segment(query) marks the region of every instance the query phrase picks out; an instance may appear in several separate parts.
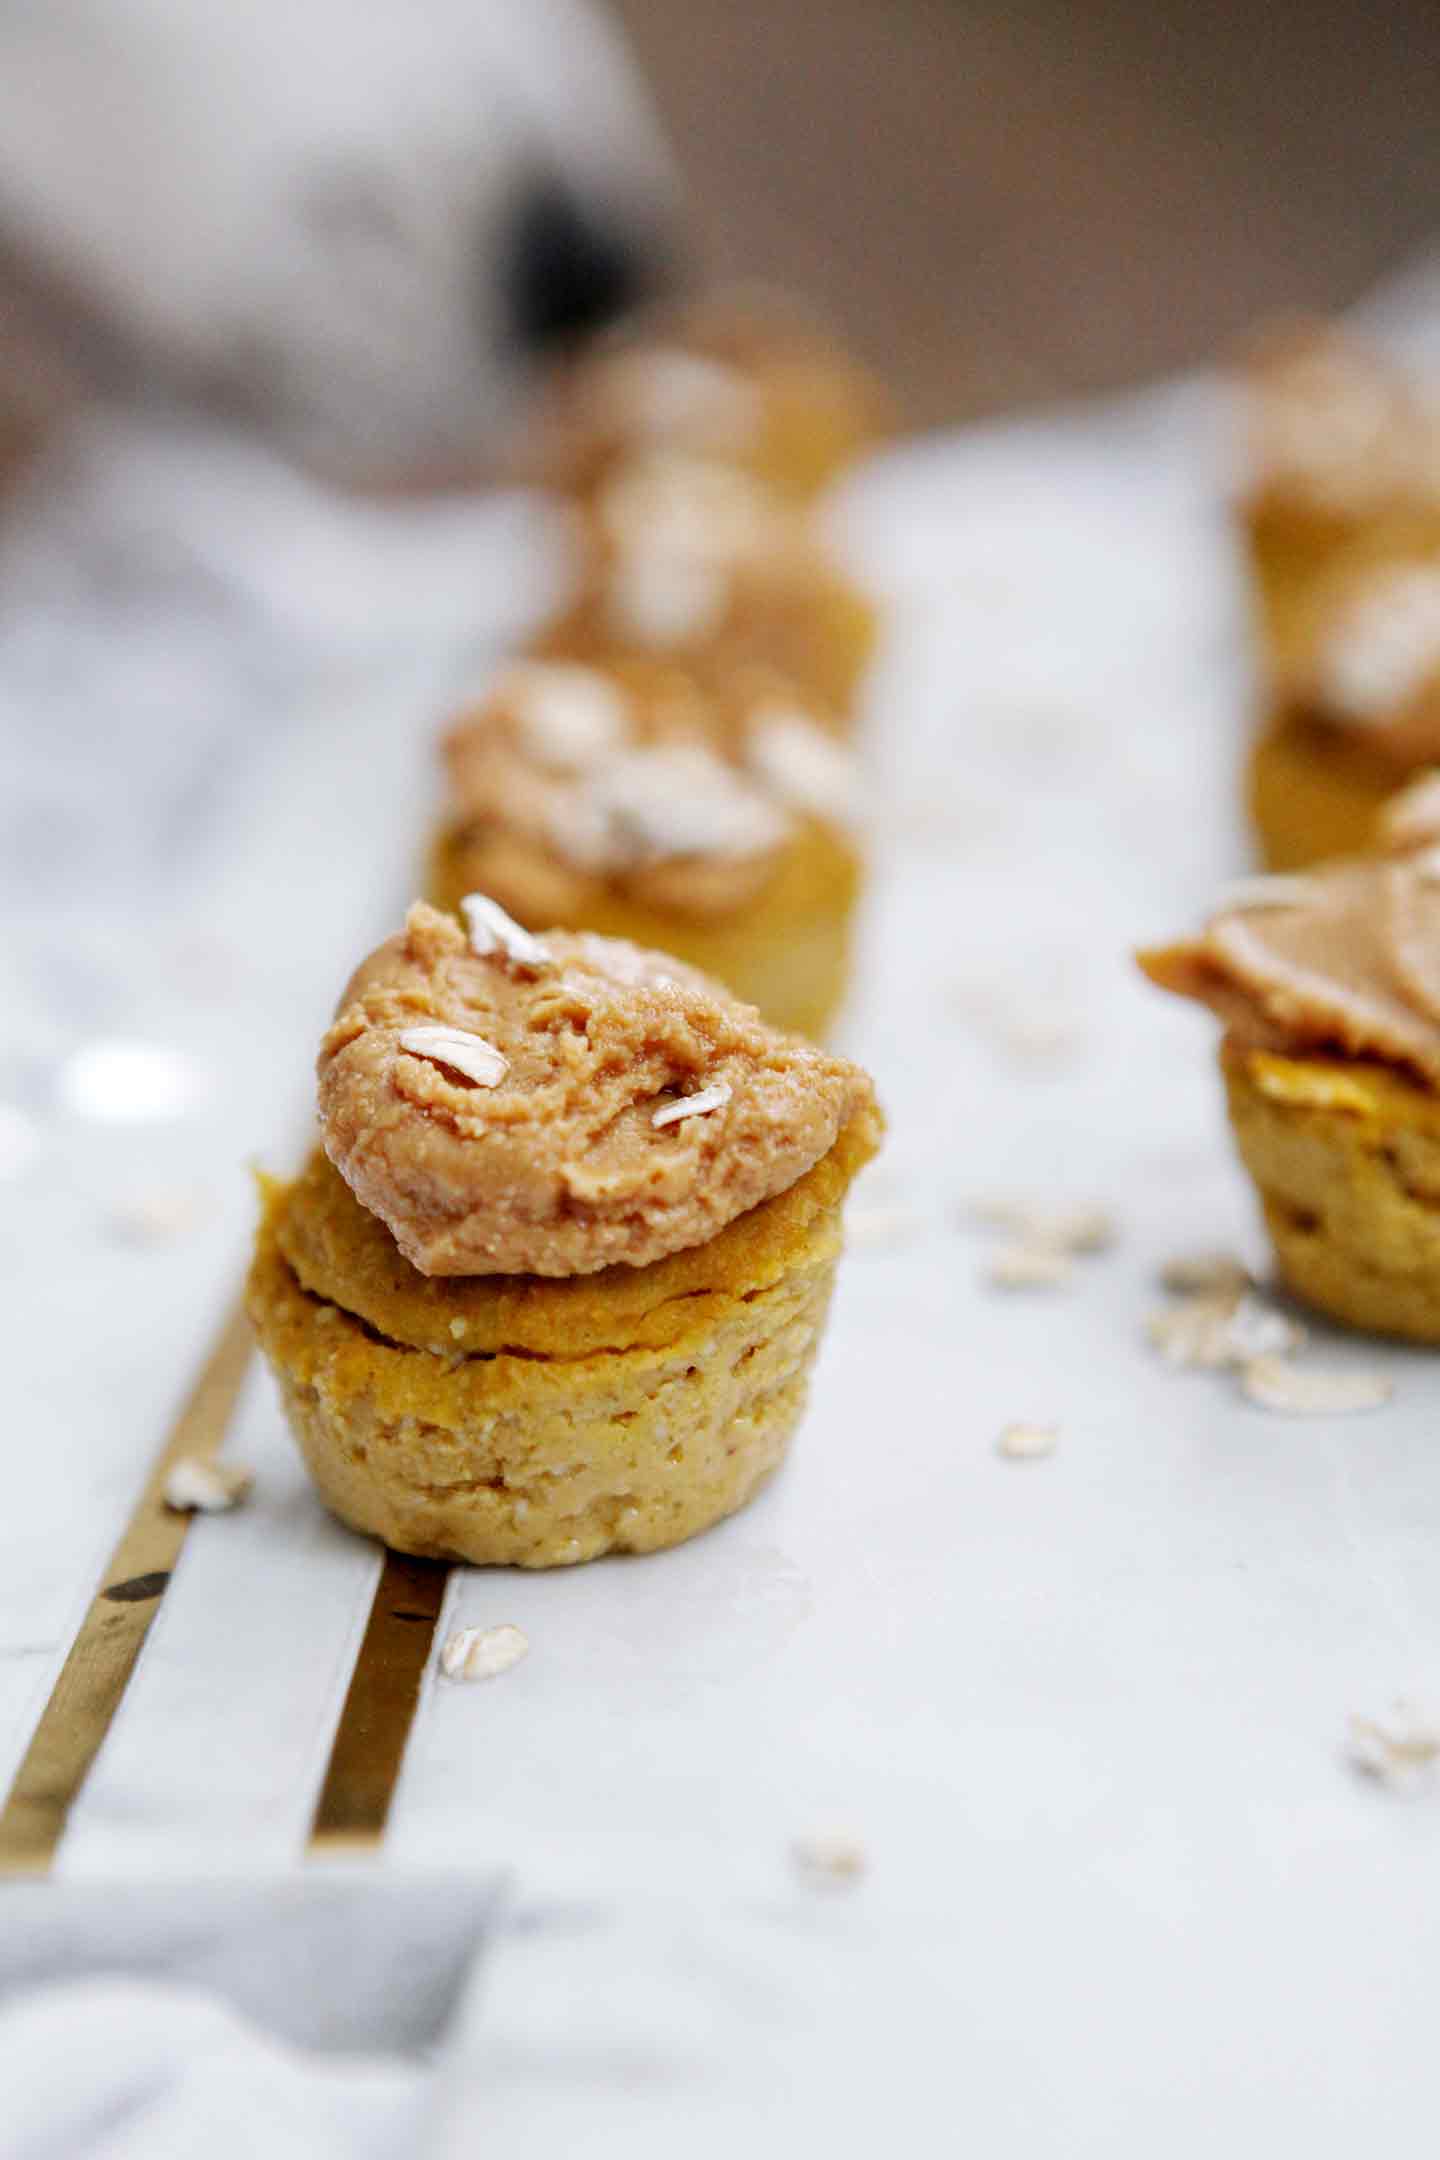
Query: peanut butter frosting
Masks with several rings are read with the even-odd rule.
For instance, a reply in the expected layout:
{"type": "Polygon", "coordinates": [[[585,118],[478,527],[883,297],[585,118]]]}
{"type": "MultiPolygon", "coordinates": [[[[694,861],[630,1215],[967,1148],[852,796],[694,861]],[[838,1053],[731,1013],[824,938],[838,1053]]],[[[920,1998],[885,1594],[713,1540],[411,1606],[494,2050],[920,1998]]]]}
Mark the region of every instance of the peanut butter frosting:
{"type": "Polygon", "coordinates": [[[859,793],[854,760],[836,737],[836,723],[824,708],[769,670],[739,670],[724,695],[704,690],[681,669],[639,659],[600,668],[559,661],[527,661],[506,669],[487,698],[465,713],[446,737],[444,750],[457,817],[505,876],[506,890],[533,894],[529,915],[582,916],[593,881],[605,881],[645,904],[700,918],[723,915],[748,905],[766,884],[804,816],[843,826],[853,818],[859,793]]]}
{"type": "MultiPolygon", "coordinates": [[[[1223,900],[1199,937],[1139,953],[1141,969],[1159,986],[1209,1005],[1242,1043],[1292,1054],[1335,1054],[1396,1065],[1434,1088],[1440,1085],[1440,833],[1412,815],[1408,822],[1396,817],[1392,854],[1337,863],[1307,875],[1250,879],[1223,900]]],[[[1440,807],[1428,782],[1432,809],[1440,807]]]]}
{"type": "Polygon", "coordinates": [[[879,1126],[871,1083],[858,1067],[772,1029],[707,978],[664,956],[598,936],[552,932],[535,946],[480,896],[467,907],[473,934],[425,904],[355,972],[318,1054],[322,1146],[362,1204],[385,1223],[403,1254],[423,1275],[582,1275],[619,1262],[639,1267],[698,1244],[808,1172],[856,1118],[879,1126]]]}

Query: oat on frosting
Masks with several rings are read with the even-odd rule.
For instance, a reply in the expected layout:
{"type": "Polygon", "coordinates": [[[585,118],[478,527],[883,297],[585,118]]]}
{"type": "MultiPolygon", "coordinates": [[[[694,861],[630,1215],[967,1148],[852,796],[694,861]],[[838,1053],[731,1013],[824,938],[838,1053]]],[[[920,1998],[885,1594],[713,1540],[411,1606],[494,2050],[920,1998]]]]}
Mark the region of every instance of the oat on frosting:
{"type": "Polygon", "coordinates": [[[588,389],[599,420],[621,438],[660,447],[677,448],[721,456],[739,456],[751,447],[759,434],[763,413],[759,391],[736,367],[682,346],[656,346],[608,355],[592,367],[588,389]]]}
{"type": "Polygon", "coordinates": [[[649,451],[629,459],[607,482],[596,502],[597,529],[608,559],[602,589],[602,607],[611,632],[624,640],[659,650],[706,638],[717,630],[731,604],[736,577],[761,568],[772,579],[808,554],[807,526],[753,478],[733,466],[674,451],[649,451]]]}
{"type": "Polygon", "coordinates": [[[773,1030],[708,979],[667,957],[589,934],[547,933],[554,968],[532,976],[475,951],[452,918],[418,903],[402,931],[364,962],[351,980],[318,1055],[319,1107],[324,1149],[363,1205],[385,1222],[405,1256],[425,1275],[582,1274],[616,1263],[642,1265],[708,1240],[731,1220],[796,1182],[827,1152],[852,1118],[877,1116],[869,1079],[851,1063],[773,1030]],[[499,1085],[474,1085],[455,1066],[406,1053],[401,1039],[419,1026],[479,1037],[507,1066],[499,1085]],[[669,1103],[686,1107],[671,1124],[655,1118],[669,1103]]]}
{"type": "Polygon", "coordinates": [[[625,738],[629,719],[626,701],[618,686],[598,670],[565,661],[524,661],[511,664],[495,684],[493,693],[512,713],[526,748],[538,761],[577,772],[615,749],[625,738]]]}
{"type": "Polygon", "coordinates": [[[1306,875],[1289,903],[1256,909],[1220,907],[1200,936],[1140,953],[1141,968],[1160,986],[1209,1005],[1242,1039],[1287,1053],[1332,1052],[1399,1065],[1431,1085],[1440,1086],[1440,889],[1426,873],[1426,856],[1397,853],[1362,861],[1342,862],[1306,875]]]}

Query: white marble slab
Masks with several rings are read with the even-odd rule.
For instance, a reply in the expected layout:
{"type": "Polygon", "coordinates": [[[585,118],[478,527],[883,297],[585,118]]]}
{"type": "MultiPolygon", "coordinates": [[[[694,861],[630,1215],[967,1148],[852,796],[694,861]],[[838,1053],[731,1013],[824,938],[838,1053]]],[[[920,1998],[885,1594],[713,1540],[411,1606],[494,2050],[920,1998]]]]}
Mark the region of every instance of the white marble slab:
{"type": "MultiPolygon", "coordinates": [[[[816,1987],[805,2064],[869,2052],[875,2121],[950,2125],[987,2156],[1279,2149],[1334,2156],[1428,2129],[1436,2085],[1427,2003],[1438,1973],[1427,1907],[1440,1865],[1440,1793],[1406,1802],[1363,1783],[1340,1760],[1349,1714],[1440,1697],[1440,1477],[1433,1360],[1324,1339],[1313,1355],[1394,1374],[1394,1404],[1370,1418],[1282,1420],[1245,1405],[1227,1380],[1162,1367],[1142,1340],[1159,1262],[1179,1248],[1257,1244],[1249,1194],[1229,1159],[1206,1021],[1147,991],[1125,958],[1136,940],[1183,926],[1245,854],[1235,808],[1246,691],[1239,601],[1221,506],[1221,415],[1202,387],[906,450],[854,491],[846,529],[896,607],[870,720],[881,814],[850,1044],[875,1067],[893,1124],[887,1159],[862,1202],[894,1240],[849,1257],[810,1414],[786,1474],[746,1515],[676,1554],[546,1576],[456,1575],[449,1622],[518,1621],[532,1654],[487,1688],[427,1687],[397,1802],[386,1867],[510,1866],[531,1895],[657,1893],[746,1942],[751,1963],[816,1987]],[[1121,1239],[1054,1296],[996,1294],[965,1201],[998,1188],[1104,1202],[1121,1239]],[[791,1840],[833,1825],[863,1841],[870,1875],[832,1929],[790,1879],[791,1840]],[[1055,1456],[1017,1465],[995,1455],[999,1426],[1018,1417],[1059,1422],[1055,1456]],[[1015,1044],[1015,1022],[1039,1011],[1063,1026],[1057,1055],[1015,1044]]],[[[52,924],[10,892],[24,981],[56,941],[79,952],[64,1011],[33,997],[32,1073],[77,1029],[126,1026],[184,1045],[219,1091],[184,1127],[115,1138],[51,1120],[36,1168],[10,1189],[29,1226],[5,1280],[25,1409],[19,1514],[0,1524],[0,1776],[6,1771],[239,1253],[248,1206],[239,1158],[289,1144],[320,1012],[350,955],[389,917],[424,816],[423,746],[442,635],[408,666],[295,704],[292,724],[214,750],[232,761],[201,851],[152,851],[123,956],[135,1011],[113,995],[103,924],[73,888],[52,924]],[[117,1182],[158,1166],[208,1180],[223,1198],[206,1231],[177,1250],[136,1256],[98,1234],[117,1182]],[[136,952],[166,955],[192,937],[224,941],[237,985],[218,1005],[146,991],[136,952]]],[[[265,1473],[255,1513],[200,1526],[65,1849],[71,1873],[236,1866],[248,1816],[266,1860],[298,1841],[368,1563],[317,1518],[261,1392],[237,1435],[265,1473]],[[262,1625],[239,1624],[253,1587],[268,1605],[262,1625]]],[[[536,2017],[563,2026],[552,1976],[536,2017]]]]}

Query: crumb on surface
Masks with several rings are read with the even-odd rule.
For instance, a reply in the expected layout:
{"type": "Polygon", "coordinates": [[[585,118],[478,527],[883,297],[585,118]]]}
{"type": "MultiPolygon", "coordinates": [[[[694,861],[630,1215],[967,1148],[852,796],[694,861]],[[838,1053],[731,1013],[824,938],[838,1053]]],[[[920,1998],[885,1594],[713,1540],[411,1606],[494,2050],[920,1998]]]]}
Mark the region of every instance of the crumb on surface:
{"type": "Polygon", "coordinates": [[[1262,1408],[1284,1414],[1307,1415],[1342,1415],[1382,1408],[1393,1396],[1393,1382],[1381,1372],[1363,1369],[1315,1369],[1299,1367],[1283,1355],[1261,1355],[1250,1358],[1242,1367],[1242,1386],[1248,1399],[1262,1408]]]}
{"type": "Polygon", "coordinates": [[[1176,1295],[1229,1294],[1237,1298],[1253,1287],[1253,1279],[1249,1270],[1238,1257],[1227,1251],[1216,1249],[1175,1254],[1163,1264],[1158,1274],[1162,1287],[1176,1295]]]}
{"type": "Polygon", "coordinates": [[[528,1638],[518,1626],[506,1623],[484,1627],[468,1627],[454,1631],[446,1639],[440,1651],[440,1670],[451,1681],[471,1683],[491,1679],[510,1669],[527,1655],[530,1647],[528,1638]]]}
{"type": "Polygon", "coordinates": [[[796,1837],[791,1846],[792,1861],[799,1876],[813,1888],[828,1891],[855,1887],[868,1870],[868,1857],[860,1840],[848,1832],[823,1830],[796,1837]]]}
{"type": "Polygon", "coordinates": [[[1440,1729],[1430,1720],[1421,1716],[1413,1705],[1401,1699],[1383,1719],[1357,1714],[1350,1717],[1345,1755],[1354,1771],[1393,1791],[1412,1790],[1429,1781],[1440,1756],[1440,1729]]]}
{"type": "Polygon", "coordinates": [[[1015,1243],[1003,1247],[992,1256],[985,1270],[985,1279],[994,1287],[1009,1290],[1059,1288],[1070,1279],[1074,1268],[1069,1253],[1051,1246],[1028,1243],[1015,1243]]]}
{"type": "Polygon", "coordinates": [[[1057,1425],[1022,1422],[1012,1422],[1003,1427],[995,1442],[996,1452],[1005,1459],[1015,1461],[1029,1461],[1043,1459],[1053,1454],[1059,1444],[1060,1430],[1057,1425]]]}

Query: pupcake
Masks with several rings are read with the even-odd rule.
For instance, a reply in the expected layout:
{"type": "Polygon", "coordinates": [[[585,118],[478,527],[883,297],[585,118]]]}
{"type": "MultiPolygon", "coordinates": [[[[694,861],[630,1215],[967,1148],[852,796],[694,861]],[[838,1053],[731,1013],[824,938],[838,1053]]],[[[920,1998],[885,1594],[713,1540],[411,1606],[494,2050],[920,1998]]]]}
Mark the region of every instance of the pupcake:
{"type": "Polygon", "coordinates": [[[541,1568],[676,1544],[744,1505],[777,1466],[800,1416],[834,1278],[847,1185],[878,1145],[880,1121],[869,1079],[855,1066],[778,1032],[694,970],[621,941],[559,931],[537,941],[477,895],[469,933],[424,903],[353,976],[318,1056],[321,1149],[293,1184],[270,1184],[249,1287],[249,1310],[320,1495],[344,1521],[407,1553],[541,1568]]]}
{"type": "Polygon", "coordinates": [[[736,465],[794,502],[809,500],[887,430],[888,406],[874,378],[813,320],[769,296],[721,295],[653,318],[587,353],[556,382],[529,448],[527,470],[566,493],[587,493],[617,464],[647,450],[679,451],[736,465]]]}
{"type": "Polygon", "coordinates": [[[1440,757],[1440,410],[1399,372],[1328,332],[1313,331],[1275,342],[1257,358],[1246,384],[1251,431],[1249,488],[1243,508],[1244,533],[1255,582],[1263,716],[1249,774],[1250,808],[1266,857],[1275,868],[1296,867],[1368,845],[1378,809],[1417,769],[1440,757]]]}
{"type": "Polygon", "coordinates": [[[689,674],[654,662],[616,660],[606,667],[523,661],[503,670],[488,695],[461,715],[444,742],[451,803],[431,856],[430,897],[453,911],[471,891],[486,891],[527,927],[587,929],[662,949],[714,975],[776,1025],[818,1036],[832,1017],[846,986],[860,859],[853,831],[860,789],[855,762],[827,709],[767,669],[740,670],[721,691],[703,689],[689,674]]]}
{"type": "Polygon", "coordinates": [[[620,654],[644,655],[683,666],[706,686],[721,691],[740,668],[769,666],[847,719],[875,642],[876,620],[872,605],[834,560],[810,518],[742,469],[686,452],[648,449],[615,465],[574,515],[580,568],[572,600],[533,647],[538,656],[594,664],[620,654]]]}
{"type": "Polygon", "coordinates": [[[1251,880],[1223,899],[1200,936],[1141,954],[1141,966],[1156,984],[1210,1006],[1225,1024],[1220,1059],[1238,1151],[1257,1187],[1281,1275],[1294,1292],[1333,1317],[1374,1332],[1440,1342],[1440,787],[1428,782],[1395,805],[1388,824],[1390,852],[1297,875],[1251,880]]]}

